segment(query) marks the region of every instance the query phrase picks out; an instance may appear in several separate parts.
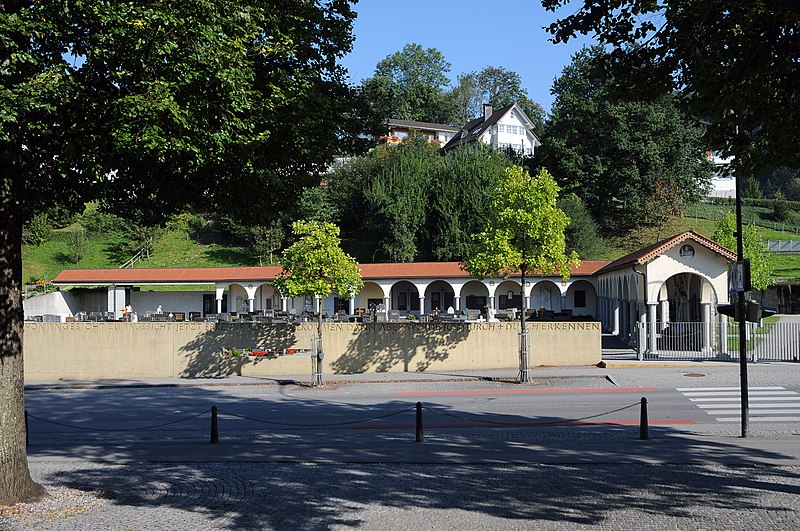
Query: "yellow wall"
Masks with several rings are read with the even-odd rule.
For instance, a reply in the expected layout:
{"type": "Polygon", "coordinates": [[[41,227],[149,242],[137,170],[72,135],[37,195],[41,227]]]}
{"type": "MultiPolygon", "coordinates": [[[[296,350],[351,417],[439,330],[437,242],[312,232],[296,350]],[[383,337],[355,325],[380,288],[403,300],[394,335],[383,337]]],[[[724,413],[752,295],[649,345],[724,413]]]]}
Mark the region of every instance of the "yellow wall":
{"type": "MultiPolygon", "coordinates": [[[[24,339],[25,377],[28,382],[62,379],[129,379],[171,377],[278,376],[310,373],[311,365],[308,355],[288,356],[272,359],[221,355],[221,348],[260,349],[309,348],[311,339],[316,333],[316,324],[194,323],[26,323],[24,339]]],[[[425,324],[401,323],[323,323],[324,372],[345,374],[367,372],[489,369],[518,367],[518,323],[425,324]]],[[[528,324],[531,334],[531,366],[571,366],[597,364],[601,359],[601,330],[598,322],[545,322],[528,324]]]]}

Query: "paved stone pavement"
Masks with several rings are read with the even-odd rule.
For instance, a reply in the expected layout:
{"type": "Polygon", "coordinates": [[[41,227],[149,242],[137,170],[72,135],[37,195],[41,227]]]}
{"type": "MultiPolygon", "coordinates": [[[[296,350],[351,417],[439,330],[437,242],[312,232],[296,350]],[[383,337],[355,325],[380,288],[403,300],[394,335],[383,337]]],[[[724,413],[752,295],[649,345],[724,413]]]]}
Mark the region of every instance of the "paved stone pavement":
{"type": "MultiPolygon", "coordinates": [[[[795,457],[771,466],[741,458],[756,452],[769,455],[771,439],[752,438],[734,461],[724,460],[735,449],[732,445],[698,446],[688,438],[656,438],[645,453],[684,455],[683,459],[655,462],[614,459],[623,452],[635,457],[642,442],[614,436],[564,439],[556,431],[531,435],[544,455],[536,461],[519,459],[459,462],[447,452],[470,444],[469,436],[455,443],[445,437],[425,443],[437,450],[438,462],[409,455],[390,464],[380,455],[369,440],[363,444],[365,458],[348,462],[336,459],[278,458],[262,459],[255,450],[248,453],[247,444],[292,446],[292,440],[262,440],[229,447],[230,459],[193,455],[189,442],[176,441],[159,455],[130,459],[132,452],[120,451],[127,459],[115,459],[112,447],[104,453],[73,458],[58,455],[30,460],[31,475],[53,493],[48,501],[0,509],[0,530],[71,530],[320,529],[329,530],[350,529],[613,529],[800,529],[800,465],[795,457]],[[583,463],[581,453],[602,454],[607,457],[583,463]],[[696,461],[685,457],[689,448],[703,456],[696,461]]],[[[606,367],[601,373],[618,385],[676,386],[688,379],[710,385],[737,384],[738,368],[722,364],[649,364],[645,370],[632,363],[606,367]]],[[[362,375],[361,379],[343,379],[365,387],[371,382],[423,378],[445,382],[469,377],[481,381],[514,376],[513,369],[468,375],[362,375]]],[[[800,365],[788,364],[751,366],[750,385],[772,379],[777,370],[789,385],[800,380],[800,365]]],[[[541,369],[535,377],[597,377],[598,368],[541,369]]],[[[112,385],[175,385],[186,381],[116,382],[112,385]]],[[[509,437],[504,447],[510,451],[531,443],[509,437]]],[[[50,382],[43,386],[71,387],[99,384],[50,382]]],[[[783,447],[799,435],[794,431],[781,435],[783,447]]],[[[313,436],[306,441],[305,456],[313,455],[313,436]]],[[[388,441],[401,449],[414,443],[388,441]]],[[[237,379],[214,384],[242,384],[237,379]]],[[[357,447],[359,440],[342,442],[357,447]]]]}
{"type": "Polygon", "coordinates": [[[800,467],[728,467],[713,465],[518,465],[327,465],[298,463],[250,464],[117,464],[46,462],[32,465],[33,478],[45,484],[59,484],[98,492],[103,495],[52,520],[41,514],[38,521],[0,516],[0,528],[12,531],[34,528],[38,530],[90,530],[303,529],[342,530],[351,528],[388,530],[413,529],[609,529],[613,530],[674,529],[793,530],[800,527],[800,467]]]}

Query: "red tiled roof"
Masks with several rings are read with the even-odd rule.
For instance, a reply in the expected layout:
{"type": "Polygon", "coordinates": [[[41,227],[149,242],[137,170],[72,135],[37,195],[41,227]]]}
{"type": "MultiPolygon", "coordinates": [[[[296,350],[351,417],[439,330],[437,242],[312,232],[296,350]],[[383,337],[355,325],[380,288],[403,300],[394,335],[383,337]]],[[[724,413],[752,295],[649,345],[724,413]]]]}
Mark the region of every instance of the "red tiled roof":
{"type": "MultiPolygon", "coordinates": [[[[263,282],[272,280],[282,271],[278,265],[259,267],[193,268],[113,269],[83,269],[65,270],[56,276],[52,283],[59,285],[161,284],[198,284],[222,282],[263,282]]],[[[360,264],[363,280],[423,278],[458,278],[469,277],[459,262],[418,262],[414,263],[394,263],[360,264]]],[[[571,272],[575,276],[589,276],[606,266],[610,261],[600,261],[586,260],[571,272]]]]}
{"type": "Polygon", "coordinates": [[[661,255],[668,250],[688,240],[692,240],[721,255],[729,260],[736,260],[736,253],[708,238],[693,231],[686,231],[677,235],[631,253],[609,264],[603,268],[603,272],[619,269],[634,264],[642,265],[661,255]]]}

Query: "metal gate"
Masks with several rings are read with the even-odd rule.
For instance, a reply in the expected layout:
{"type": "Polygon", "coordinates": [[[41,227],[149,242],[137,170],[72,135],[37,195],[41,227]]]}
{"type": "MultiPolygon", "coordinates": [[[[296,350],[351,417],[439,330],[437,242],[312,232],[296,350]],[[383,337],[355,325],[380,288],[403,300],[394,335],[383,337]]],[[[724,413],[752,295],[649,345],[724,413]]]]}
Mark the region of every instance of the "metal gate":
{"type": "MultiPolygon", "coordinates": [[[[670,322],[650,324],[638,322],[637,349],[640,359],[709,360],[739,360],[739,332],[737,323],[670,322]],[[655,333],[655,341],[651,340],[651,333],[655,333]]],[[[800,361],[800,323],[776,322],[761,323],[747,323],[746,353],[750,361],[800,361]]]]}

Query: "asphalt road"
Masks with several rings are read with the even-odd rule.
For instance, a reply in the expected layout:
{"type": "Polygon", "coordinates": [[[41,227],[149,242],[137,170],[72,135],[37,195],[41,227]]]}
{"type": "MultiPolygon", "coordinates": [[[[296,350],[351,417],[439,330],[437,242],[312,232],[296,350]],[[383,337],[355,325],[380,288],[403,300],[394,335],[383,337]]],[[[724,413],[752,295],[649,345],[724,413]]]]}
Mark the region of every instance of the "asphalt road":
{"type": "Polygon", "coordinates": [[[47,501],[0,511],[0,529],[78,530],[179,529],[557,529],[800,529],[800,425],[793,411],[800,393],[800,364],[759,364],[751,367],[751,437],[739,438],[737,402],[738,367],[706,364],[699,366],[555,369],[534,371],[534,383],[512,384],[514,370],[476,374],[378,375],[349,378],[328,376],[328,385],[314,389],[289,379],[270,381],[232,379],[178,387],[176,382],[116,382],[104,389],[95,383],[51,383],[25,391],[30,427],[29,465],[34,479],[46,485],[52,494],[47,501]],[[649,439],[639,439],[641,397],[648,400],[649,439]],[[220,443],[210,444],[210,407],[218,406],[220,443]],[[423,404],[424,441],[415,441],[415,403],[423,404]]]}

